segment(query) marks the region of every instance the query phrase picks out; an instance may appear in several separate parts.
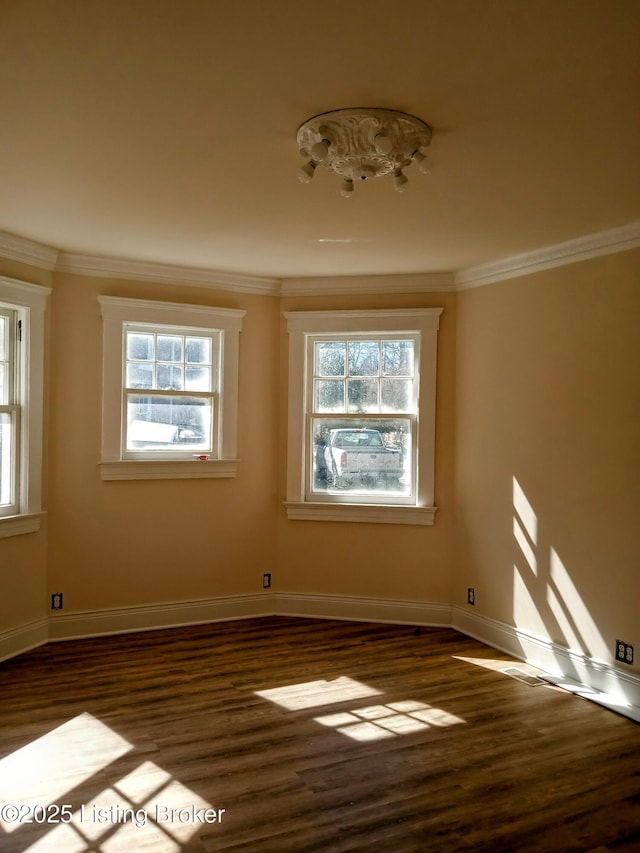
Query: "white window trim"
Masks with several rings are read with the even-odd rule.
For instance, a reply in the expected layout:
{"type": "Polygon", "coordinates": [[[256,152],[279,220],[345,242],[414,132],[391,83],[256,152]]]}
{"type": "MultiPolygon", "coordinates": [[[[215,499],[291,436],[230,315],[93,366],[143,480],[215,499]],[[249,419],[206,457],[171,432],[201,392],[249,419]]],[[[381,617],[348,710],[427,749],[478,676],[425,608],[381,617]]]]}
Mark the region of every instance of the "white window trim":
{"type": "Polygon", "coordinates": [[[239,345],[239,336],[246,311],[185,304],[99,296],[103,323],[103,384],[101,476],[104,480],[210,478],[230,478],[236,476],[238,463],[237,454],[239,345]],[[219,424],[220,428],[218,458],[178,460],[126,460],[122,458],[122,437],[123,327],[125,323],[138,323],[169,327],[184,327],[218,331],[222,333],[219,424]]]}
{"type": "Polygon", "coordinates": [[[437,336],[442,308],[354,311],[293,311],[284,313],[289,335],[289,384],[287,478],[286,505],[287,517],[291,520],[337,521],[433,525],[435,517],[434,495],[435,475],[435,419],[437,336]],[[371,503],[350,504],[315,502],[305,499],[305,397],[307,385],[307,335],[336,333],[359,334],[397,332],[419,332],[421,340],[420,350],[419,427],[416,451],[419,471],[415,505],[386,505],[371,503]]]}
{"type": "Polygon", "coordinates": [[[0,301],[17,310],[22,324],[23,351],[20,361],[21,410],[19,474],[19,510],[17,514],[0,518],[0,538],[35,532],[40,529],[42,513],[43,416],[44,412],[44,370],[45,314],[48,296],[52,292],[49,288],[0,276],[0,301]]]}

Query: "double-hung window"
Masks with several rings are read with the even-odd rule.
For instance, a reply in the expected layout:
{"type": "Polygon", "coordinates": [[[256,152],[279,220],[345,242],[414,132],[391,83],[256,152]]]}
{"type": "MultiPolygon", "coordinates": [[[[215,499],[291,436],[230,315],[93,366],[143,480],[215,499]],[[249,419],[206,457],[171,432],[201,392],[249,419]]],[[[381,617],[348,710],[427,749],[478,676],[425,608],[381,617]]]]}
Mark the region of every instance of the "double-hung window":
{"type": "Polygon", "coordinates": [[[32,532],[40,527],[41,503],[43,412],[44,316],[49,289],[0,277],[0,537],[32,532]]]}
{"type": "Polygon", "coordinates": [[[18,394],[18,378],[17,374],[18,350],[17,339],[19,339],[21,330],[17,311],[11,307],[0,305],[0,512],[3,516],[16,514],[19,500],[18,480],[19,468],[20,424],[20,408],[18,394]]]}
{"type": "Polygon", "coordinates": [[[287,507],[289,518],[429,524],[433,522],[435,391],[436,342],[440,308],[388,311],[287,312],[290,347],[289,440],[287,507]]]}
{"type": "Polygon", "coordinates": [[[119,479],[235,476],[236,470],[238,344],[244,311],[105,297],[100,297],[104,326],[102,479],[119,479]]]}

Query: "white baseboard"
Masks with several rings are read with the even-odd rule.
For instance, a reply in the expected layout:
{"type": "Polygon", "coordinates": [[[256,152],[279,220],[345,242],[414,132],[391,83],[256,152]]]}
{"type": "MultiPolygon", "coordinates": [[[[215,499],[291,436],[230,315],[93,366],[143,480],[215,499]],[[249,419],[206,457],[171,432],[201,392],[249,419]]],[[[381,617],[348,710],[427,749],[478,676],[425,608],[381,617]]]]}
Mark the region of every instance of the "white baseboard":
{"type": "Polygon", "coordinates": [[[48,640],[54,641],[149,630],[269,615],[284,615],[314,618],[439,626],[449,627],[451,623],[451,605],[443,604],[373,598],[265,592],[257,595],[232,596],[221,598],[80,612],[68,614],[54,614],[49,620],[48,640]]]}
{"type": "Polygon", "coordinates": [[[573,651],[549,640],[538,637],[488,617],[470,613],[467,608],[454,606],[451,626],[459,631],[531,664],[552,675],[563,676],[635,706],[640,706],[640,677],[610,664],[595,660],[579,652],[573,651]]]}
{"type": "Polygon", "coordinates": [[[0,632],[0,662],[46,643],[48,639],[48,620],[46,617],[0,632]]]}
{"type": "Polygon", "coordinates": [[[79,612],[67,614],[55,614],[49,620],[49,641],[55,641],[183,626],[254,617],[273,614],[273,594],[228,596],[219,598],[79,612]]]}
{"type": "Polygon", "coordinates": [[[283,592],[275,594],[274,610],[279,615],[321,618],[356,621],[368,621],[386,623],[451,627],[451,605],[447,604],[385,599],[366,597],[315,595],[283,592]]]}

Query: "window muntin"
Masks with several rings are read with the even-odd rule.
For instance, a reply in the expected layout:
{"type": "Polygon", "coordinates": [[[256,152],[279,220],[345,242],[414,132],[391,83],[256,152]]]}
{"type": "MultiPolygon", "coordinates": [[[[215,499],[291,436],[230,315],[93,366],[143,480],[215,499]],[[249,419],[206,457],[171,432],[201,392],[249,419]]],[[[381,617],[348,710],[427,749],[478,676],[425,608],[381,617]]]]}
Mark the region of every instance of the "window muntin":
{"type": "Polygon", "coordinates": [[[123,411],[124,417],[123,458],[145,458],[152,454],[159,457],[183,455],[191,451],[207,454],[216,454],[214,421],[219,390],[218,359],[219,332],[163,328],[124,324],[124,344],[123,411]]]}
{"type": "Polygon", "coordinates": [[[307,335],[307,363],[310,386],[308,390],[307,433],[306,499],[311,500],[346,502],[415,503],[415,470],[413,450],[417,426],[419,376],[416,368],[420,336],[408,333],[404,335],[307,335]]]}

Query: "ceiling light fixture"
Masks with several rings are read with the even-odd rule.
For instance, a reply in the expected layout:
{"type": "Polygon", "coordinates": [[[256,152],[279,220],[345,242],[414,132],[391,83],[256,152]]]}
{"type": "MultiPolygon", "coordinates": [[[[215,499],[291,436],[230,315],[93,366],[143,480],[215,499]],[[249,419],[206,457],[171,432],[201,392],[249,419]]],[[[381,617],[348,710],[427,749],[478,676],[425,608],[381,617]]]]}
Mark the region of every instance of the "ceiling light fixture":
{"type": "Polygon", "coordinates": [[[297,129],[297,141],[300,153],[307,161],[299,171],[300,182],[309,183],[319,165],[342,178],[340,193],[345,198],[352,197],[356,182],[387,175],[392,175],[396,191],[403,192],[407,187],[408,179],[402,170],[415,161],[421,173],[430,173],[433,161],[423,151],[430,145],[432,133],[430,126],[416,117],[395,110],[371,108],[351,108],[324,113],[310,118],[297,129]]]}

